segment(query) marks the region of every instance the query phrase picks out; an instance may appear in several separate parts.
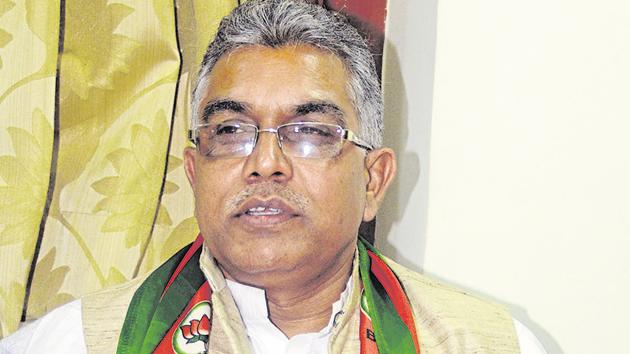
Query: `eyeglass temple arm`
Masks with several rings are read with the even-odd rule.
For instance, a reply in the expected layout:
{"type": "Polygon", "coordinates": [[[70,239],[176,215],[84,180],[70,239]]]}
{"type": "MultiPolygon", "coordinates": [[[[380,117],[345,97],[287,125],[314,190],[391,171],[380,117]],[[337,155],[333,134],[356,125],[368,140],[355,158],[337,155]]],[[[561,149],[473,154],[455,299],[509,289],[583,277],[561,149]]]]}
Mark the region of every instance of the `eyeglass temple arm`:
{"type": "Polygon", "coordinates": [[[188,137],[187,137],[190,142],[196,145],[198,141],[199,133],[198,129],[196,128],[194,129],[189,129],[188,132],[188,137]]]}
{"type": "Polygon", "coordinates": [[[369,151],[373,150],[373,147],[368,143],[357,136],[356,135],[353,131],[346,129],[344,129],[344,139],[345,139],[366,150],[369,151]]]}

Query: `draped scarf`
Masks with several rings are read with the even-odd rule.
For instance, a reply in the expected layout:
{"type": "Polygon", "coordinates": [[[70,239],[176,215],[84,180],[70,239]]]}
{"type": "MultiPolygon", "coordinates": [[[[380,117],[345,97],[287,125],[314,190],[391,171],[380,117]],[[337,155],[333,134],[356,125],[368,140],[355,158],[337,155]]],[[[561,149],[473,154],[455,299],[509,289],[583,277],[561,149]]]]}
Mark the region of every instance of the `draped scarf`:
{"type": "MultiPolygon", "coordinates": [[[[117,354],[156,353],[205,353],[208,349],[208,345],[212,324],[211,288],[199,266],[199,260],[203,246],[203,239],[200,234],[195,241],[178,252],[148,276],[141,286],[136,290],[128,309],[119,339],[117,350],[117,354]]],[[[409,302],[399,281],[386,262],[385,257],[360,236],[358,240],[359,271],[362,288],[359,332],[361,354],[394,354],[421,353],[412,311],[409,302]]]]}

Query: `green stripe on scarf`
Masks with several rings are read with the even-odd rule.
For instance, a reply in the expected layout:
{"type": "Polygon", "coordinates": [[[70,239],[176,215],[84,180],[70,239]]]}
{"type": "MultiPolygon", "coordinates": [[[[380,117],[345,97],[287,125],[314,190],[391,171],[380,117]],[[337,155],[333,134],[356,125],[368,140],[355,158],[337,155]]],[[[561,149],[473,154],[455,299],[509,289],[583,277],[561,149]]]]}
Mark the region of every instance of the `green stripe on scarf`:
{"type": "Polygon", "coordinates": [[[191,258],[160,301],[161,296],[168,281],[190,246],[182,249],[152,273],[137,290],[130,304],[121,333],[117,350],[117,354],[126,354],[149,353],[153,351],[181,313],[197,290],[205,280],[199,268],[199,262],[200,250],[191,258]]]}
{"type": "Polygon", "coordinates": [[[415,348],[412,336],[407,327],[402,321],[391,300],[383,287],[370,271],[371,261],[367,249],[376,254],[379,258],[383,259],[381,254],[360,236],[358,244],[359,250],[359,267],[361,279],[364,287],[364,293],[365,299],[368,305],[368,314],[371,318],[377,345],[380,354],[396,354],[415,353],[415,348]]]}

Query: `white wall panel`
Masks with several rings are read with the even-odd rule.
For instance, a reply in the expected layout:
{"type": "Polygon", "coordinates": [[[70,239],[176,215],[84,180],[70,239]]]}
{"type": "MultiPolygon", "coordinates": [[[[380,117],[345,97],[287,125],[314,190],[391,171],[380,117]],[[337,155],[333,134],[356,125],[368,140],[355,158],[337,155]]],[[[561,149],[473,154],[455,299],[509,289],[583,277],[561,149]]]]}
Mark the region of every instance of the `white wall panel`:
{"type": "Polygon", "coordinates": [[[439,3],[436,17],[432,2],[391,0],[385,71],[387,119],[395,123],[386,140],[401,154],[401,176],[387,205],[379,220],[378,243],[406,264],[509,305],[516,317],[524,321],[542,341],[549,353],[625,353],[630,346],[626,342],[630,312],[630,192],[630,2],[623,0],[587,1],[551,0],[514,1],[496,0],[444,0],[439,3]]]}

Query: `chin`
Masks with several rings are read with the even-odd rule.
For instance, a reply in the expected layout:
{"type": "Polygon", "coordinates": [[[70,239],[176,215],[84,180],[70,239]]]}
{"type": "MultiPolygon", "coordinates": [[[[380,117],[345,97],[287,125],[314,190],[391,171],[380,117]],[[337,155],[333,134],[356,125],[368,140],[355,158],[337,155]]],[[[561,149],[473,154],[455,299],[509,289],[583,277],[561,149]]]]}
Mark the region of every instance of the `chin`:
{"type": "Polygon", "coordinates": [[[278,260],[277,258],[252,257],[248,259],[234,259],[230,261],[230,269],[226,269],[231,277],[238,282],[261,288],[267,289],[280,286],[281,287],[286,286],[287,282],[293,283],[298,279],[303,279],[305,275],[304,271],[308,269],[305,265],[299,262],[293,262],[287,259],[278,260]]]}
{"type": "Polygon", "coordinates": [[[214,255],[220,263],[230,264],[233,270],[245,273],[254,274],[277,271],[291,271],[303,265],[314,257],[308,251],[314,249],[303,243],[293,244],[284,238],[245,238],[247,239],[230,240],[228,247],[216,247],[210,248],[214,255]]]}

